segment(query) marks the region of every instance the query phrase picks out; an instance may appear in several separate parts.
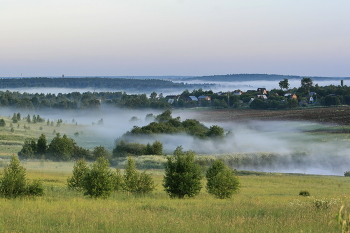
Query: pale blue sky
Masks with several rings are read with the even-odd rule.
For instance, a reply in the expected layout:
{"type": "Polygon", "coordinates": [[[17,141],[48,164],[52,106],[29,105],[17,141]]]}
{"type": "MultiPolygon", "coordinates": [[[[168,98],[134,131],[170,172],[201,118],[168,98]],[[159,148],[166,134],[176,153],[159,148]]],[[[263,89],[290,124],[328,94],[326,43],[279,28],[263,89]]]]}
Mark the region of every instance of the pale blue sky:
{"type": "Polygon", "coordinates": [[[214,0],[61,0],[1,0],[0,11],[0,77],[29,76],[70,76],[163,75],[206,75],[236,73],[266,73],[317,76],[350,76],[350,0],[214,0]]]}

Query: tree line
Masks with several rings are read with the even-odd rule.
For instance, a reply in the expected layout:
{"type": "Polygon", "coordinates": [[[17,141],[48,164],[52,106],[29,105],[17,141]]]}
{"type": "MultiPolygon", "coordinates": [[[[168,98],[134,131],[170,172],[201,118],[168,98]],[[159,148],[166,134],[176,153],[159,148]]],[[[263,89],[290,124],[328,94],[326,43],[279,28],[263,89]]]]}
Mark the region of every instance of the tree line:
{"type": "MultiPolygon", "coordinates": [[[[106,158],[100,157],[89,166],[84,159],[78,160],[75,163],[72,176],[67,179],[67,188],[74,190],[81,191],[92,198],[106,198],[110,196],[112,192],[116,192],[123,191],[128,193],[141,194],[146,194],[151,192],[156,188],[152,177],[145,172],[137,172],[135,161],[130,157],[128,158],[123,175],[119,169],[112,171],[109,163],[106,158]]],[[[165,173],[163,181],[164,191],[172,198],[178,198],[193,197],[199,194],[202,188],[203,171],[199,165],[194,163],[194,151],[182,151],[182,147],[177,147],[173,156],[168,156],[165,165],[165,173]]],[[[42,181],[36,180],[30,182],[26,178],[26,172],[24,167],[20,165],[19,159],[14,155],[9,164],[5,167],[3,175],[0,178],[0,196],[8,198],[14,198],[24,196],[39,196],[44,195],[44,190],[42,181]]],[[[240,187],[240,183],[238,178],[234,171],[230,168],[221,160],[217,160],[206,172],[207,183],[206,188],[209,193],[220,199],[229,198],[235,193],[237,193],[240,187]]]]}

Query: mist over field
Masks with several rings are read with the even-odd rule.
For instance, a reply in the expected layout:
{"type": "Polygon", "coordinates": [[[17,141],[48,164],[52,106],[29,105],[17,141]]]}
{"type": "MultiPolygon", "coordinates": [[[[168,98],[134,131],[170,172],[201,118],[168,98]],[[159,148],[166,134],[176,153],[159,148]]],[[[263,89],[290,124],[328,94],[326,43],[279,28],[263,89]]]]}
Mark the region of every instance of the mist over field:
{"type": "MultiPolygon", "coordinates": [[[[343,136],[338,138],[336,134],[329,135],[304,132],[324,127],[318,123],[279,121],[251,121],[247,123],[223,122],[217,123],[202,122],[205,126],[217,125],[222,126],[227,134],[230,130],[230,135],[221,140],[199,139],[184,134],[168,135],[151,135],[132,137],[131,141],[144,144],[153,143],[156,139],[163,143],[163,150],[165,154],[172,154],[177,146],[182,146],[184,150],[192,150],[201,155],[211,155],[216,156],[235,155],[247,158],[257,158],[262,155],[276,156],[273,163],[249,165],[242,164],[236,169],[272,172],[341,175],[350,168],[350,152],[349,139],[343,136]]],[[[74,122],[79,125],[84,125],[78,137],[74,137],[74,132],[61,132],[59,127],[55,128],[56,132],[65,133],[71,137],[81,146],[91,149],[100,145],[105,146],[110,152],[115,146],[115,140],[122,136],[126,132],[131,130],[134,125],[141,127],[150,123],[145,116],[150,113],[157,115],[162,111],[146,110],[129,110],[103,107],[98,111],[57,111],[53,110],[32,112],[20,111],[23,118],[29,114],[39,114],[44,118],[54,122],[61,118],[65,124],[74,122]],[[137,120],[131,121],[131,117],[137,117],[137,120]],[[103,118],[103,124],[97,123],[103,118]]],[[[172,117],[181,116],[181,121],[198,118],[200,111],[173,111],[172,117]]],[[[0,115],[9,116],[18,111],[2,109],[0,115]]]]}

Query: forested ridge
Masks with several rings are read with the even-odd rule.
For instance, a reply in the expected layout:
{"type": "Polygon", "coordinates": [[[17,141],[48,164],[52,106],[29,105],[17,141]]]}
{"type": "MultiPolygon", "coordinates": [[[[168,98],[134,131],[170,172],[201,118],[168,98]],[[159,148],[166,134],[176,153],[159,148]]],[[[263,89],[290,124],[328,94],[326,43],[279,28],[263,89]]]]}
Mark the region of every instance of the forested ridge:
{"type": "Polygon", "coordinates": [[[0,88],[4,89],[7,88],[32,87],[48,87],[71,88],[107,88],[121,90],[128,89],[132,89],[153,90],[163,88],[189,88],[193,86],[193,85],[181,83],[175,83],[171,81],[167,80],[153,79],[137,79],[115,78],[101,78],[97,77],[75,78],[57,78],[37,77],[35,78],[4,78],[0,79],[0,88]]]}

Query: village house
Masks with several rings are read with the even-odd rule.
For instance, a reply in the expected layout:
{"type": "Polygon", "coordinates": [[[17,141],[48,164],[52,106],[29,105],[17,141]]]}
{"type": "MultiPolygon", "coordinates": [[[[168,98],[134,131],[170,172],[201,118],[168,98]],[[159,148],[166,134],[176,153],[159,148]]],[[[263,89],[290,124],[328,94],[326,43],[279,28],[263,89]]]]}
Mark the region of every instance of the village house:
{"type": "Polygon", "coordinates": [[[283,96],[287,99],[297,99],[298,98],[296,94],[291,93],[287,93],[283,96]]]}
{"type": "Polygon", "coordinates": [[[257,91],[264,95],[267,94],[266,88],[258,88],[257,91]]]}
{"type": "Polygon", "coordinates": [[[195,96],[190,96],[189,97],[188,96],[186,100],[187,102],[194,101],[198,102],[198,98],[195,96]]]}

